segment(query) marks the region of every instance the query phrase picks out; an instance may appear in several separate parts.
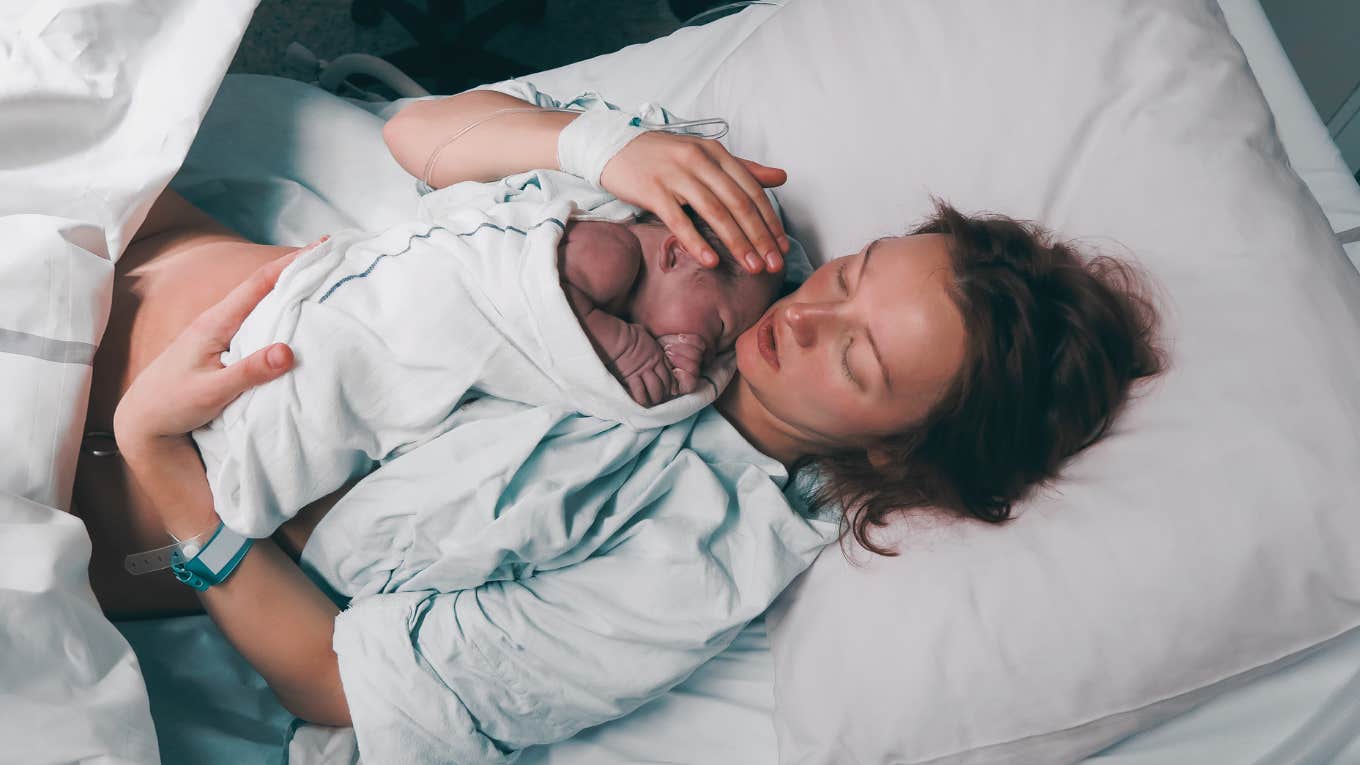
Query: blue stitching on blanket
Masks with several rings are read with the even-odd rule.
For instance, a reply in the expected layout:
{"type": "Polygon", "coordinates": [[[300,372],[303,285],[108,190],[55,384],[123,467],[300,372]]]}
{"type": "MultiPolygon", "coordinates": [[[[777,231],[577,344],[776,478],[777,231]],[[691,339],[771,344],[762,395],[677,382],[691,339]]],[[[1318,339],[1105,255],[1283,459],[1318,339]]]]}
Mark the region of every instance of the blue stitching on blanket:
{"type": "MultiPolygon", "coordinates": [[[[416,239],[427,239],[436,231],[449,229],[437,225],[424,234],[415,234],[410,237],[405,248],[398,252],[379,255],[363,272],[346,276],[334,284],[323,294],[317,303],[323,303],[342,285],[349,281],[367,277],[375,268],[379,261],[387,257],[400,255],[410,250],[416,239]]],[[[481,223],[471,231],[453,235],[460,237],[470,236],[485,228],[489,227],[503,233],[509,231],[525,236],[530,231],[548,223],[554,223],[565,231],[565,226],[563,222],[554,218],[550,218],[533,225],[524,231],[512,226],[502,228],[491,223],[481,223]]]]}

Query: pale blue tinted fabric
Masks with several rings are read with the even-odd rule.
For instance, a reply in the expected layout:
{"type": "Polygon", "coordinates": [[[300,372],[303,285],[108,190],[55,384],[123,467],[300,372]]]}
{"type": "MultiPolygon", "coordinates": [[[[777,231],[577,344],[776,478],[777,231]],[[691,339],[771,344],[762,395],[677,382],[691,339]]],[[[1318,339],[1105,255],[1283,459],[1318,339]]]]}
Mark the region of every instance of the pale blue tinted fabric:
{"type": "Polygon", "coordinates": [[[728,644],[835,536],[834,521],[804,518],[783,466],[753,449],[713,408],[664,429],[639,430],[574,414],[487,398],[460,407],[451,430],[366,477],[334,507],[313,534],[302,556],[315,573],[355,602],[337,619],[334,646],[363,756],[370,762],[502,762],[522,747],[565,739],[581,729],[621,716],[678,683],[728,644]]]}
{"type": "Polygon", "coordinates": [[[194,763],[198,765],[224,765],[240,763],[282,764],[293,716],[280,705],[262,677],[245,662],[206,615],[120,622],[116,625],[136,653],[146,684],[162,763],[194,763]]]}

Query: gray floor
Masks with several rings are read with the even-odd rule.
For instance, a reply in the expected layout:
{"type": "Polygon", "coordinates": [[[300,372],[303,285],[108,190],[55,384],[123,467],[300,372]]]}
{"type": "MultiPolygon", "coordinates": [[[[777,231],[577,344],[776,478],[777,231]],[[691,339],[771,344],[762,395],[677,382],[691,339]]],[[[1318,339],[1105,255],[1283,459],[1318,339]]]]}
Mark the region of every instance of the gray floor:
{"type": "MultiPolygon", "coordinates": [[[[543,21],[531,24],[516,22],[485,42],[487,49],[524,63],[525,73],[547,69],[669,34],[681,25],[664,0],[547,0],[547,11],[543,21]]],[[[376,28],[357,26],[349,16],[350,0],[262,0],[229,71],[277,75],[307,80],[311,73],[287,62],[284,53],[290,42],[299,42],[326,61],[344,53],[359,52],[383,55],[414,43],[410,35],[388,15],[376,28]]],[[[465,0],[468,15],[475,15],[493,4],[494,0],[465,0]]]]}

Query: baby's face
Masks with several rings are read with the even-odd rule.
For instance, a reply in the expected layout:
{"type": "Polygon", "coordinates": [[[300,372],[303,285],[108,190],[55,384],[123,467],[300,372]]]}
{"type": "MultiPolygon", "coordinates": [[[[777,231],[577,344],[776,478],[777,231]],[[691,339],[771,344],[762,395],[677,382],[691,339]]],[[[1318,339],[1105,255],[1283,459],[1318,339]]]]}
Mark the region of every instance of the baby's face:
{"type": "Polygon", "coordinates": [[[678,240],[663,225],[633,225],[633,232],[642,246],[643,268],[629,310],[629,318],[643,326],[654,336],[674,334],[696,334],[704,339],[712,356],[733,348],[739,334],[755,324],[775,298],[783,275],[764,272],[754,276],[734,266],[735,275],[724,273],[717,269],[706,269],[685,252],[678,240]]]}

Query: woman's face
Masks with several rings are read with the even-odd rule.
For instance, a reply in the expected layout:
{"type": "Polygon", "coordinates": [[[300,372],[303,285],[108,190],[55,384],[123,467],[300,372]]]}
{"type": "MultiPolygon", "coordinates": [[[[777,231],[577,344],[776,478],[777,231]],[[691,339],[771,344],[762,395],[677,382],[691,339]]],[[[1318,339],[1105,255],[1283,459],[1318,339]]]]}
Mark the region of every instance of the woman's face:
{"type": "Polygon", "coordinates": [[[738,370],[746,387],[771,415],[814,453],[869,445],[880,437],[899,432],[923,416],[938,399],[963,362],[966,338],[962,316],[945,290],[952,271],[944,234],[879,239],[857,254],[841,257],[822,266],[795,292],[774,303],[736,342],[738,370]]]}

